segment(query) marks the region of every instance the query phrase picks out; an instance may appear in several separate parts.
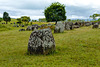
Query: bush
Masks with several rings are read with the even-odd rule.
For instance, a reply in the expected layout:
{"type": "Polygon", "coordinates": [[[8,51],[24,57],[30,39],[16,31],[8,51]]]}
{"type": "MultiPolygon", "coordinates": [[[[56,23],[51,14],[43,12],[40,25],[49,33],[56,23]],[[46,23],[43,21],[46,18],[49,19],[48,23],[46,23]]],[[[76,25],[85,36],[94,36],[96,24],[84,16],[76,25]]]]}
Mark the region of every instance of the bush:
{"type": "Polygon", "coordinates": [[[0,31],[4,31],[12,29],[8,27],[7,27],[4,25],[0,24],[0,31]]]}
{"type": "Polygon", "coordinates": [[[49,29],[54,30],[55,29],[55,25],[53,25],[49,26],[42,27],[39,29],[51,28],[49,29]]]}

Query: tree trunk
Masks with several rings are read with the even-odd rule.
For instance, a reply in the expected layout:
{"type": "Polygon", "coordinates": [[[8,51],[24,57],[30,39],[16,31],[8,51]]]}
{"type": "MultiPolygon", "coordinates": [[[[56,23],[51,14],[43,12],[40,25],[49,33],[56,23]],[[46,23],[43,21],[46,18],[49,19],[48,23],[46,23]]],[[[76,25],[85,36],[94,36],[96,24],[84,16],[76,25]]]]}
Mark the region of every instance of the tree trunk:
{"type": "Polygon", "coordinates": [[[31,24],[32,26],[32,21],[31,24]]]}
{"type": "Polygon", "coordinates": [[[30,22],[27,22],[27,26],[29,23],[30,22]]]}
{"type": "Polygon", "coordinates": [[[21,26],[21,24],[18,25],[21,26]]]}
{"type": "Polygon", "coordinates": [[[55,24],[56,26],[57,22],[57,20],[55,24]]]}
{"type": "Polygon", "coordinates": [[[7,20],[6,23],[7,25],[7,20]]]}

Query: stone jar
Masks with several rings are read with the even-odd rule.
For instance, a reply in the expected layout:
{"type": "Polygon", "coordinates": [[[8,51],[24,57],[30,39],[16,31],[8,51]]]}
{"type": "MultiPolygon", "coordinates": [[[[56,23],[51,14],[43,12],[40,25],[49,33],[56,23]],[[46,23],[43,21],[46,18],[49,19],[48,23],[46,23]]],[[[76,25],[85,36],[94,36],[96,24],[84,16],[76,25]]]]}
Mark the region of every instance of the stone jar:
{"type": "Polygon", "coordinates": [[[45,28],[47,29],[36,30],[31,33],[28,44],[28,53],[33,54],[47,54],[51,52],[55,51],[55,41],[50,28],[45,28]]]}

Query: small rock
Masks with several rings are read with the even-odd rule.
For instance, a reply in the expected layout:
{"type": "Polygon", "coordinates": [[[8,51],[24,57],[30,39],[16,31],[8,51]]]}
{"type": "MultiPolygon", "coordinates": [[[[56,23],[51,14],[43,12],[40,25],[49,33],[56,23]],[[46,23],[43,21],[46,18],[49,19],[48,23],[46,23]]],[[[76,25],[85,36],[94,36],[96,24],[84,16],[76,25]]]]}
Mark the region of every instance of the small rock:
{"type": "Polygon", "coordinates": [[[25,31],[25,29],[21,29],[18,31],[25,31]]]}
{"type": "Polygon", "coordinates": [[[21,25],[21,27],[24,27],[24,25],[21,25]]]}

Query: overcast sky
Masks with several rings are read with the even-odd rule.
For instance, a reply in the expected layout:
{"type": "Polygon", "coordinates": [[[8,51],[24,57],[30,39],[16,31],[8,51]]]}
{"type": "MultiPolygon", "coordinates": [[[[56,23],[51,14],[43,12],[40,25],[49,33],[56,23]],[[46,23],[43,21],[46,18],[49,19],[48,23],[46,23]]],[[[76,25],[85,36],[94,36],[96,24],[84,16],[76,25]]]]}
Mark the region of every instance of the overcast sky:
{"type": "Polygon", "coordinates": [[[76,18],[81,19],[85,19],[89,18],[89,16],[95,13],[99,13],[100,15],[100,1],[98,0],[0,0],[0,17],[4,16],[3,15],[3,11],[4,13],[5,11],[9,13],[10,17],[15,18],[17,18],[23,16],[30,16],[32,20],[33,19],[45,18],[43,17],[45,17],[43,11],[44,13],[44,9],[50,5],[51,3],[56,2],[60,2],[61,4],[65,4],[66,8],[66,13],[67,11],[66,15],[68,19],[78,19],[76,18]]]}

